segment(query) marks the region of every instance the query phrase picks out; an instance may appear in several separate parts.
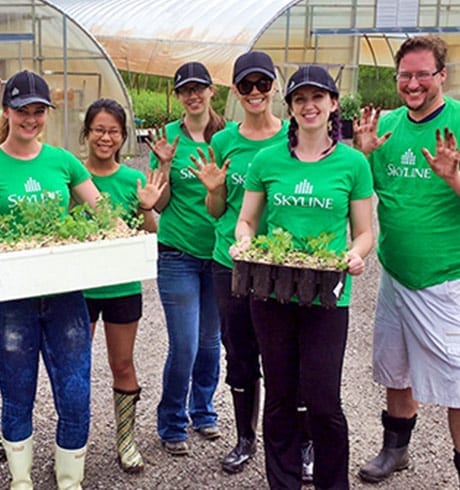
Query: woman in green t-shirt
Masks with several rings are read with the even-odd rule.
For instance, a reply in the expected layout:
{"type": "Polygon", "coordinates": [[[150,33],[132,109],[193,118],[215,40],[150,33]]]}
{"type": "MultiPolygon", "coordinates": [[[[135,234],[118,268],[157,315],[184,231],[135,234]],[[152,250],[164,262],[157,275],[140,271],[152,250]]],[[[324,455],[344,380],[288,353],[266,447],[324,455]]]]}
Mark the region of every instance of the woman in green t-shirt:
{"type": "MultiPolygon", "coordinates": [[[[141,282],[137,282],[113,285],[84,291],[90,317],[92,335],[94,335],[97,320],[101,314],[105,331],[109,363],[113,376],[113,388],[117,434],[117,444],[118,460],[122,469],[129,473],[136,473],[143,470],[144,464],[134,438],[136,404],[140,397],[141,389],[138,384],[134,365],[133,354],[138,322],[142,315],[142,289],[141,282]]],[[[88,142],[88,157],[84,163],[99,191],[109,195],[113,204],[122,208],[124,212],[123,218],[128,224],[135,218],[142,216],[142,228],[149,232],[156,232],[156,224],[152,210],[166,184],[161,184],[162,177],[159,172],[150,172],[147,180],[142,172],[119,162],[120,150],[127,137],[126,116],[124,108],[116,100],[102,98],[90,105],[86,112],[80,137],[82,143],[88,142]]]]}
{"type": "MultiPolygon", "coordinates": [[[[213,253],[213,277],[221,321],[222,339],[226,352],[226,381],[230,387],[233,401],[237,435],[237,444],[222,461],[223,470],[230,473],[239,473],[256,451],[256,434],[259,406],[260,371],[259,353],[249,308],[249,298],[232,296],[231,287],[233,260],[228,251],[234,240],[235,228],[244,194],[244,182],[249,164],[259,150],[285,140],[289,124],[277,118],[272,111],[272,102],[277,89],[276,73],[273,61],[266,53],[253,51],[242,55],[235,61],[233,73],[233,91],[244,111],[244,118],[241,124],[234,124],[214,135],[210,143],[216,162],[196,162],[197,168],[192,170],[207,188],[206,204],[211,215],[216,218],[216,241],[213,253]]],[[[305,425],[305,443],[303,447],[303,480],[311,483],[313,464],[311,437],[307,422],[305,425]]],[[[298,415],[307,421],[304,410],[298,415]]],[[[263,224],[258,231],[264,232],[263,224]]]]}
{"type": "Polygon", "coordinates": [[[268,233],[281,227],[293,235],[294,242],[298,247],[304,237],[317,236],[322,232],[334,234],[329,247],[336,252],[346,251],[348,273],[344,292],[333,309],[325,308],[316,300],[312,306],[299,305],[295,297],[287,304],[278,303],[273,297],[263,301],[250,297],[251,312],[262,360],[266,391],[264,414],[264,439],[267,477],[271,488],[301,489],[300,433],[296,416],[298,396],[306,402],[311,423],[315,452],[314,483],[316,488],[348,489],[348,460],[349,456],[347,424],[340,401],[340,381],[347,334],[350,291],[350,275],[362,274],[364,267],[364,258],[372,248],[372,181],[367,161],[361,153],[339,142],[338,90],[330,74],[319,65],[306,65],[295,72],[288,80],[285,99],[292,115],[287,138],[283,142],[261,150],[253,160],[246,177],[244,198],[235,233],[237,244],[230,250],[233,257],[246,248],[257,231],[260,217],[265,209],[268,233]],[[347,231],[350,223],[352,242],[347,252],[347,231]]]}
{"type": "Polygon", "coordinates": [[[151,166],[159,169],[164,174],[168,184],[156,208],[160,213],[158,239],[159,244],[158,287],[165,314],[169,341],[169,347],[163,375],[163,389],[157,412],[157,428],[164,450],[173,455],[183,455],[189,453],[187,428],[191,419],[193,429],[204,438],[211,440],[220,436],[213,399],[219,376],[220,344],[220,328],[211,270],[215,220],[208,213],[205,206],[205,189],[189,169],[191,155],[197,155],[198,148],[207,154],[211,136],[225,126],[225,121],[212,110],[211,99],[213,95],[212,80],[206,67],[200,63],[192,62],[183,65],[176,71],[174,79],[174,90],[184,109],[183,119],[172,122],[152,135],[151,150],[151,166]]]}
{"type": "MultiPolygon", "coordinates": [[[[91,355],[90,326],[86,305],[81,291],[5,301],[0,301],[0,387],[2,398],[2,435],[12,481],[11,488],[32,489],[31,471],[33,459],[33,410],[36,391],[40,356],[44,361],[51,385],[58,418],[56,436],[54,469],[58,488],[80,488],[84,473],[85,456],[90,424],[90,377],[91,355]]],[[[99,194],[83,164],[68,151],[41,142],[40,136],[47,122],[49,109],[52,105],[49,87],[42,77],[30,71],[22,71],[10,77],[4,89],[2,122],[0,126],[0,213],[14,215],[16,204],[23,200],[33,203],[56,199],[66,213],[71,198],[80,203],[86,202],[95,208],[99,194]]],[[[64,271],[50,271],[50,274],[62,274],[64,271]]]]}

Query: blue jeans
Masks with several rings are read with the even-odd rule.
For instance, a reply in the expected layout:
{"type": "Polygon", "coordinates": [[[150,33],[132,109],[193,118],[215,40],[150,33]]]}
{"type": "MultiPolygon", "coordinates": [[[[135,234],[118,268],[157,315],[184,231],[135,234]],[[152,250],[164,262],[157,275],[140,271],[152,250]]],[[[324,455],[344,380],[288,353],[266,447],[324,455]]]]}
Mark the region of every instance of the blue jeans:
{"type": "Polygon", "coordinates": [[[24,440],[32,434],[32,416],[37,384],[39,357],[41,352],[51,384],[58,419],[56,441],[59,446],[66,449],[79,449],[85,445],[88,438],[90,419],[90,389],[91,347],[89,319],[84,298],[80,292],[59,295],[0,302],[0,388],[2,396],[2,429],[5,439],[12,442],[24,440]]]}
{"type": "Polygon", "coordinates": [[[220,327],[217,307],[214,293],[210,260],[199,259],[179,251],[163,251],[159,253],[158,276],[158,284],[161,301],[165,312],[169,343],[169,347],[163,375],[163,393],[157,412],[157,427],[160,438],[164,441],[178,442],[186,439],[189,416],[195,429],[214,426],[218,418],[212,402],[219,376],[220,342],[220,327]]]}

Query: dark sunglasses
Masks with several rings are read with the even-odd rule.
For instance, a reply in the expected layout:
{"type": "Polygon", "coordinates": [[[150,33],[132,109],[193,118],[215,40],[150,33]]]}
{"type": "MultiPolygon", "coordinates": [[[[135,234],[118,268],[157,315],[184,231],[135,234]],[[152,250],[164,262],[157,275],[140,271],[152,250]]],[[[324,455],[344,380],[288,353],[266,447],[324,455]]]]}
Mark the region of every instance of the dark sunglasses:
{"type": "Polygon", "coordinates": [[[272,87],[273,81],[269,78],[264,77],[256,81],[251,81],[244,79],[236,85],[238,92],[242,95],[246,95],[250,94],[255,86],[260,93],[266,93],[270,91],[272,87]]]}

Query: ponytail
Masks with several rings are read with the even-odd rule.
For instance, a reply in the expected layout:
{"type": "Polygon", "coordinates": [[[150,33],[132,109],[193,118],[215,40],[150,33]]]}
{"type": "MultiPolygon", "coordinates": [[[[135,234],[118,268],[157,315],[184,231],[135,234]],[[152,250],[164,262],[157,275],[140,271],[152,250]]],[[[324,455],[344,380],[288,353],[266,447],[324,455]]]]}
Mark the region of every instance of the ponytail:
{"type": "Polygon", "coordinates": [[[204,133],[204,138],[207,143],[210,143],[212,137],[215,133],[219,131],[225,127],[225,119],[217,114],[212,107],[209,107],[209,121],[205,128],[204,133]]]}

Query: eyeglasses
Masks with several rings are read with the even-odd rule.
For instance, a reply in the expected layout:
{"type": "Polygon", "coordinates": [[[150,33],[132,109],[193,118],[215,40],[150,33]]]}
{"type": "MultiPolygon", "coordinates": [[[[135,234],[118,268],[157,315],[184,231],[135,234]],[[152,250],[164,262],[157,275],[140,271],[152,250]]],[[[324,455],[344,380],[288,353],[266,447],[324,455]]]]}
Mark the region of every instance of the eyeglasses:
{"type": "Polygon", "coordinates": [[[101,128],[89,128],[90,133],[91,132],[98,137],[102,137],[106,134],[113,138],[116,138],[121,136],[121,131],[117,129],[112,129],[108,130],[101,128]]]}
{"type": "Polygon", "coordinates": [[[182,86],[175,90],[178,95],[186,96],[190,96],[194,93],[200,94],[204,92],[204,90],[209,86],[201,84],[200,84],[197,84],[193,85],[188,85],[182,86]]]}
{"type": "Polygon", "coordinates": [[[407,72],[397,72],[395,75],[395,79],[400,82],[407,83],[411,81],[414,76],[418,82],[426,82],[430,81],[433,77],[442,71],[442,67],[434,72],[425,71],[421,71],[413,73],[407,72]]]}
{"type": "Polygon", "coordinates": [[[260,93],[266,93],[270,91],[272,87],[273,81],[269,78],[262,77],[256,81],[252,81],[244,79],[236,85],[238,92],[242,95],[247,95],[251,93],[255,86],[260,93]]]}

